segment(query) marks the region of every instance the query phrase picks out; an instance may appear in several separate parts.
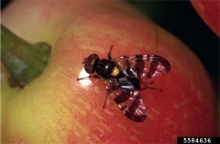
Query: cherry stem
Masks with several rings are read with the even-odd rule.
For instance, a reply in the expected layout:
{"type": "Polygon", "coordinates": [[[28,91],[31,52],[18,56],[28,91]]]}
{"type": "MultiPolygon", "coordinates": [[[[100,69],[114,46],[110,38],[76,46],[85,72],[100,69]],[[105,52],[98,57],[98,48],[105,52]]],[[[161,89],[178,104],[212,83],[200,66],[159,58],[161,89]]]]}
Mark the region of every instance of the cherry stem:
{"type": "Polygon", "coordinates": [[[7,29],[5,26],[1,25],[1,60],[3,64],[7,70],[9,74],[9,85],[12,87],[16,86],[23,87],[25,86],[40,75],[43,71],[47,65],[51,52],[51,46],[46,43],[31,44],[28,42],[20,38],[7,29]]]}

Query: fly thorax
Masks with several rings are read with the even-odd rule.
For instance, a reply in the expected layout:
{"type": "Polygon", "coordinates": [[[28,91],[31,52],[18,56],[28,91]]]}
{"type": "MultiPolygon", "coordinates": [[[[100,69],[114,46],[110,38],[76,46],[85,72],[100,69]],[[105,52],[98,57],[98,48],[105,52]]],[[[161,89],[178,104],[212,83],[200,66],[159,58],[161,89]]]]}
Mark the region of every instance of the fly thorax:
{"type": "Polygon", "coordinates": [[[109,78],[113,75],[111,75],[113,70],[114,70],[115,64],[114,62],[109,60],[103,59],[104,60],[100,60],[96,66],[96,73],[103,78],[109,78]]]}

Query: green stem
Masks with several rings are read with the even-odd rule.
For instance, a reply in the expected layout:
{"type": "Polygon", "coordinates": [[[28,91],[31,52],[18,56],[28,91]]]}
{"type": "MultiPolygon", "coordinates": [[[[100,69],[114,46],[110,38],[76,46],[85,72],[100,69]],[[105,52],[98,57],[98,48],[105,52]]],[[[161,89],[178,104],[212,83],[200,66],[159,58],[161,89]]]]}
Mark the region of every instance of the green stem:
{"type": "Polygon", "coordinates": [[[47,66],[51,51],[51,46],[45,43],[41,43],[33,45],[15,35],[5,27],[1,24],[1,60],[9,73],[9,85],[13,87],[16,86],[23,87],[25,86],[41,74],[46,66],[47,66]]]}

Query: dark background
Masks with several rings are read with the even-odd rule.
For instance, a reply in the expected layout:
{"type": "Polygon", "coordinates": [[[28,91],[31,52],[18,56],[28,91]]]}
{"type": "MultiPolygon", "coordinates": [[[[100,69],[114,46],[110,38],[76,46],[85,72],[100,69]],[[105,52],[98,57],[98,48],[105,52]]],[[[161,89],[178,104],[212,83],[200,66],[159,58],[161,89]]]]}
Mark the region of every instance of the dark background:
{"type": "Polygon", "coordinates": [[[128,1],[138,8],[154,21],[155,23],[159,25],[173,34],[186,44],[199,58],[202,62],[208,72],[216,90],[216,94],[219,95],[219,65],[220,67],[219,60],[220,62],[219,55],[219,48],[220,50],[219,44],[220,40],[215,33],[211,31],[211,30],[203,21],[197,13],[190,2],[191,1],[133,1],[128,1]]]}
{"type": "MultiPolygon", "coordinates": [[[[154,22],[172,33],[190,47],[191,50],[197,55],[204,65],[209,74],[212,81],[215,87],[218,96],[219,94],[219,44],[220,40],[203,21],[199,16],[189,1],[133,1],[129,0],[129,2],[135,6],[143,12],[154,21],[154,22]]],[[[1,9],[5,7],[10,1],[1,1],[1,9]]]]}

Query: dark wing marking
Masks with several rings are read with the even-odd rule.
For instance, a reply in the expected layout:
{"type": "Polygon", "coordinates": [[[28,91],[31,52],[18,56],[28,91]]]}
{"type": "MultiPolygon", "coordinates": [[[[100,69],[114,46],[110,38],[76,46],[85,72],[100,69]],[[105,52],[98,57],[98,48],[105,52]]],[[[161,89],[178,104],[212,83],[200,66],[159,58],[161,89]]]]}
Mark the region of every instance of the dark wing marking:
{"type": "Polygon", "coordinates": [[[128,75],[134,74],[136,73],[139,79],[146,78],[158,77],[166,74],[170,71],[171,67],[171,66],[168,60],[158,55],[154,55],[146,54],[144,55],[140,55],[126,56],[122,56],[115,59],[114,60],[117,66],[123,71],[127,73],[128,73],[128,75]],[[136,72],[131,72],[131,70],[135,70],[136,72]]]}
{"type": "Polygon", "coordinates": [[[113,78],[109,78],[111,79],[103,80],[103,81],[107,91],[108,91],[108,94],[111,95],[111,96],[122,112],[130,119],[136,122],[141,122],[145,120],[147,116],[146,113],[146,108],[140,95],[138,90],[135,90],[135,87],[127,80],[123,78],[117,82],[117,80],[113,78]],[[117,84],[118,82],[118,86],[117,84]]]}

